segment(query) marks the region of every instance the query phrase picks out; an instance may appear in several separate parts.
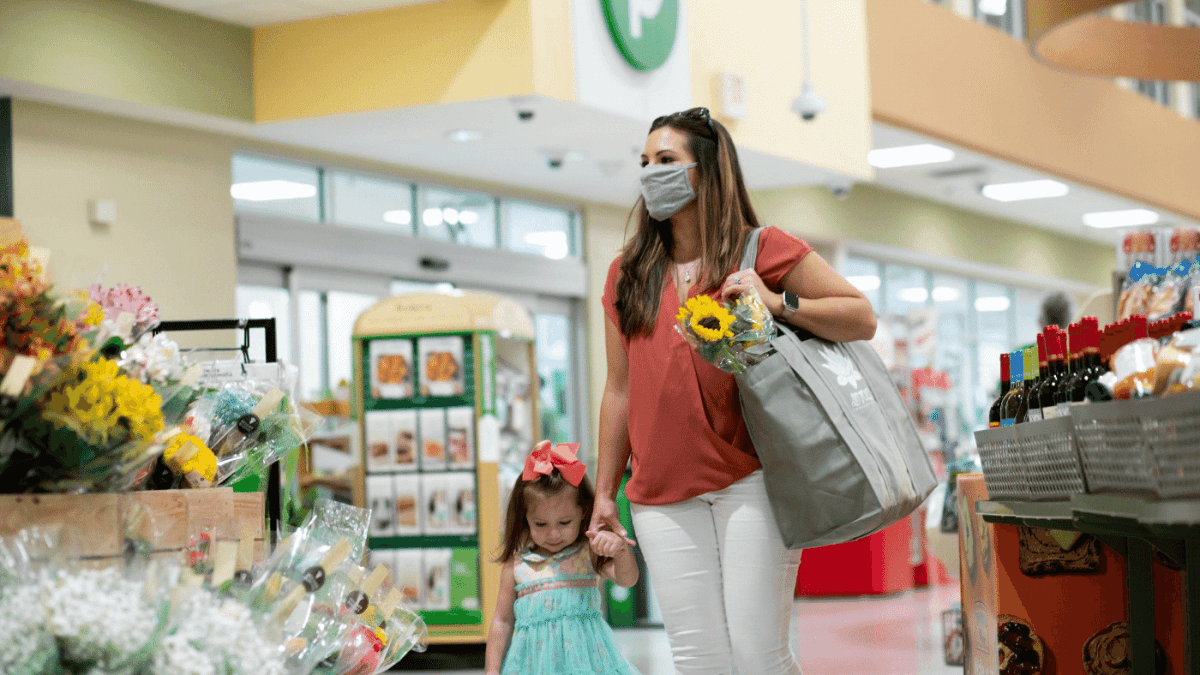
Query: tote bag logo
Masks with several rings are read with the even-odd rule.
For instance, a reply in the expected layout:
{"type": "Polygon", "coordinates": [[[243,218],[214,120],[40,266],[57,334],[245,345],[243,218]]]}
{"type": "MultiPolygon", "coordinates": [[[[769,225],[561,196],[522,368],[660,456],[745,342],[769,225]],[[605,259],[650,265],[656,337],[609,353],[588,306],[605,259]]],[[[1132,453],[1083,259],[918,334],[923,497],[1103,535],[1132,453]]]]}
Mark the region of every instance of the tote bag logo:
{"type": "Polygon", "coordinates": [[[849,357],[830,348],[823,348],[821,354],[826,362],[821,365],[835,375],[839,386],[844,387],[848,386],[852,388],[851,397],[851,407],[856,410],[863,408],[875,402],[875,398],[869,388],[858,388],[858,382],[864,378],[849,357]]]}
{"type": "Polygon", "coordinates": [[[649,71],[658,68],[667,60],[675,41],[679,11],[679,0],[601,0],[606,22],[612,39],[626,61],[634,68],[641,71],[649,71]]]}

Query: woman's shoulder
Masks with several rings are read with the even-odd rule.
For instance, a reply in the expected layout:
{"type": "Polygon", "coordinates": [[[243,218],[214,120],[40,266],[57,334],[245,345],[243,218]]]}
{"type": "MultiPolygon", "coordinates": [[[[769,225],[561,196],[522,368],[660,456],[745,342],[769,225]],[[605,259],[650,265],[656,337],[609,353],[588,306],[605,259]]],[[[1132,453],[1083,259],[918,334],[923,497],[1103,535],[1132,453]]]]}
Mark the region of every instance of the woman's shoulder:
{"type": "Polygon", "coordinates": [[[760,248],[766,243],[772,242],[785,241],[796,244],[799,244],[805,247],[809,247],[806,241],[798,236],[773,225],[760,227],[761,232],[759,243],[760,248]]]}

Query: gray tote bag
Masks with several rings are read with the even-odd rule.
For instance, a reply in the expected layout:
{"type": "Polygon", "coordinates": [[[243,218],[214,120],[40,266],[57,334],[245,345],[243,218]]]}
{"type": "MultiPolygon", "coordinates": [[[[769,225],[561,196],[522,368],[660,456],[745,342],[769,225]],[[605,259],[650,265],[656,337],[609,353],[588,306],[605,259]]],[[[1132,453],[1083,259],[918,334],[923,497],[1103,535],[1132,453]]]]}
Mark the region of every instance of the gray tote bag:
{"type": "MultiPolygon", "coordinates": [[[[775,353],[736,376],[744,418],[763,468],[767,494],[785,544],[791,549],[811,548],[850,541],[872,534],[910,515],[937,486],[937,480],[912,418],[884,363],[866,341],[831,343],[777,321],[781,334],[769,343],[775,353]]],[[[760,231],[757,227],[747,235],[741,269],[754,268],[760,231]]]]}

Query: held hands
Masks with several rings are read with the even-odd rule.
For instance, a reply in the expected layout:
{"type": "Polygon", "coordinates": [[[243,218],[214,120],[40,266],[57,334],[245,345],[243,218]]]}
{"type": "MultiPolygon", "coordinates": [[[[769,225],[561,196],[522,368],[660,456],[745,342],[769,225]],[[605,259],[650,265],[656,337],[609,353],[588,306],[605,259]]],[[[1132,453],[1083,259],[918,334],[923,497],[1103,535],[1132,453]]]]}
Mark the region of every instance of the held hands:
{"type": "Polygon", "coordinates": [[[598,557],[614,558],[621,553],[628,550],[628,545],[623,537],[613,532],[606,531],[592,532],[587,533],[589,537],[591,549],[598,557]]]}
{"type": "Polygon", "coordinates": [[[783,313],[782,295],[769,290],[754,269],[745,269],[732,273],[727,277],[720,290],[720,297],[722,301],[728,301],[737,297],[752,288],[756,289],[761,299],[773,316],[779,316],[783,313]]]}
{"type": "Polygon", "coordinates": [[[622,539],[630,546],[636,545],[635,541],[629,538],[627,531],[620,522],[615,500],[605,497],[597,496],[594,502],[593,513],[586,535],[590,540],[594,540],[596,535],[606,532],[611,533],[622,539]]]}

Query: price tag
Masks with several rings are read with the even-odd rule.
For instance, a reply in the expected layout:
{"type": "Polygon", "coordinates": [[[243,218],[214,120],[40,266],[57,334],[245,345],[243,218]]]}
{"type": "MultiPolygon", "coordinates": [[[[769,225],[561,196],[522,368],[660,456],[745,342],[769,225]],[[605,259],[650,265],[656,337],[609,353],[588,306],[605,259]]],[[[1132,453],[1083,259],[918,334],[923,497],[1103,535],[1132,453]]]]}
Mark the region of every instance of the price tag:
{"type": "Polygon", "coordinates": [[[0,393],[15,397],[20,395],[38,363],[37,359],[23,355],[14,356],[13,362],[0,384],[0,393]]]}

